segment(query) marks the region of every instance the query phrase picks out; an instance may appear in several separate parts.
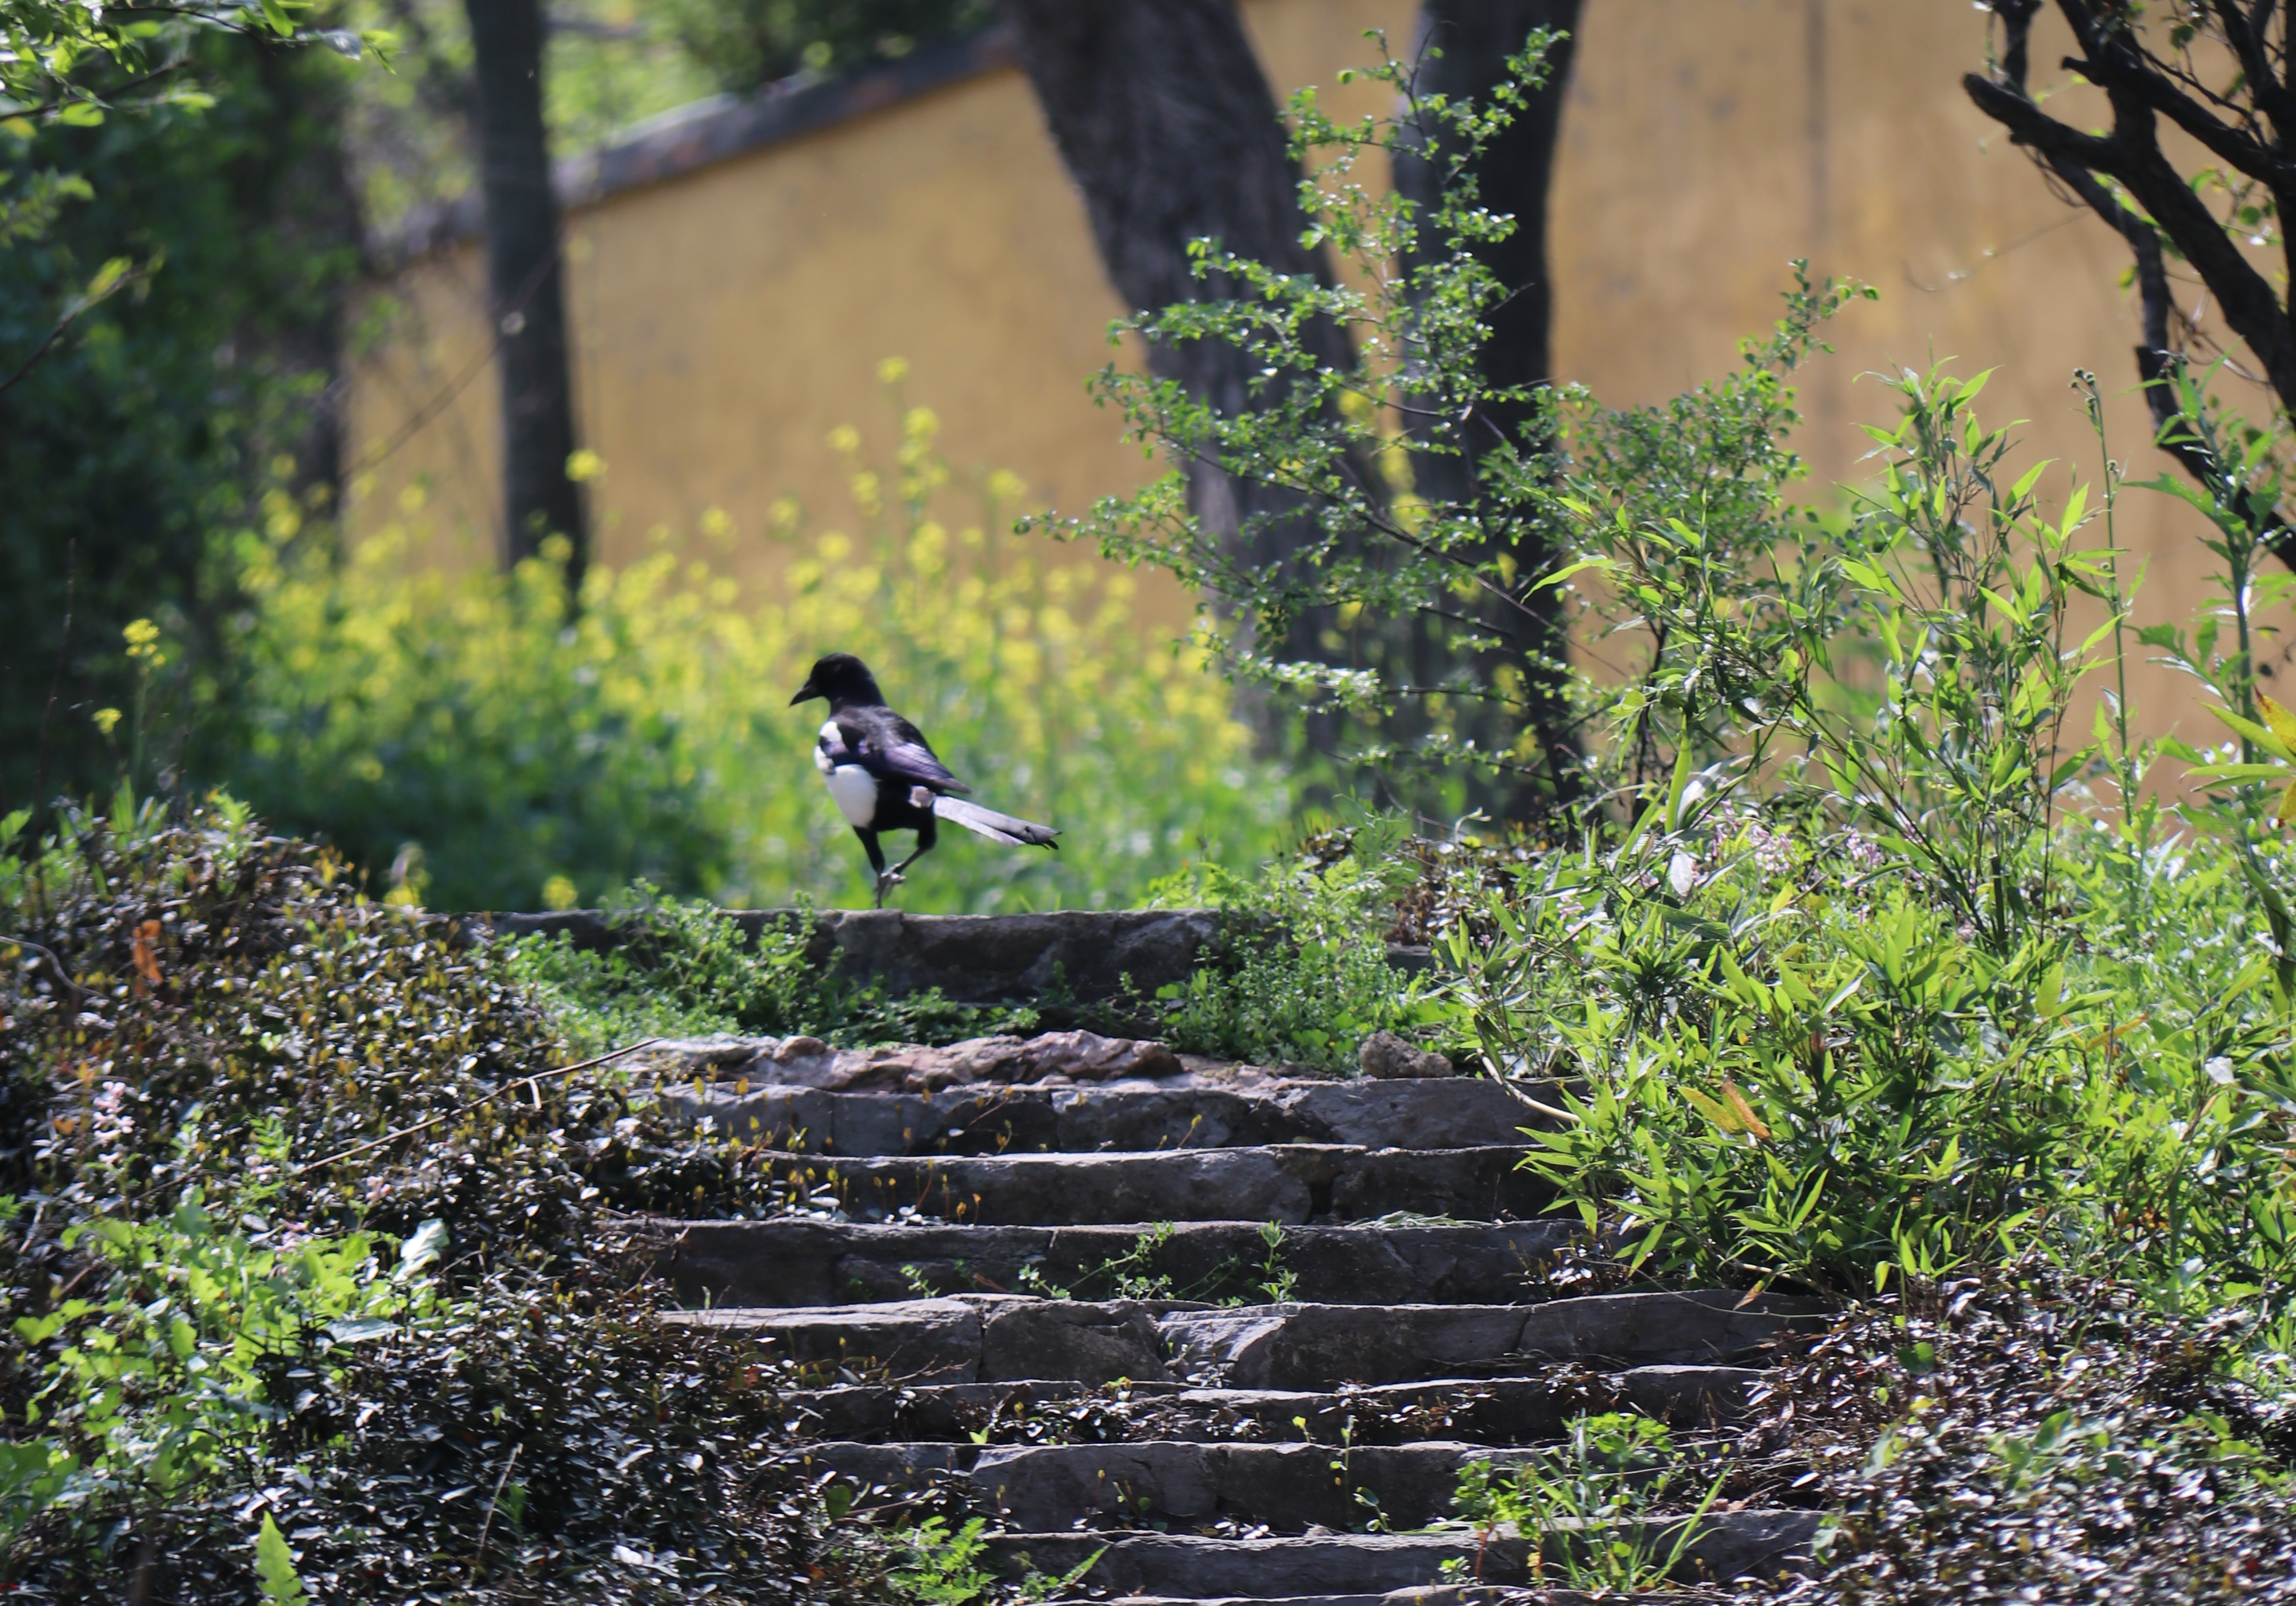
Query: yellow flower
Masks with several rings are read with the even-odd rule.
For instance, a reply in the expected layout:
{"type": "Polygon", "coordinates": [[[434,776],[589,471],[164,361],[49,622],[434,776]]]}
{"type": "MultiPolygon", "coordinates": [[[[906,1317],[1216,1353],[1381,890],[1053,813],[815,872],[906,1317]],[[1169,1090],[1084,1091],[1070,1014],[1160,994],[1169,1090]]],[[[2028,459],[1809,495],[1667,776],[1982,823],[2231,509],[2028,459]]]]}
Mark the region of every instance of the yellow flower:
{"type": "Polygon", "coordinates": [[[566,475],[571,480],[579,483],[599,479],[606,472],[607,466],[603,459],[594,450],[584,448],[576,451],[569,456],[566,465],[566,475]]]}
{"type": "Polygon", "coordinates": [[[860,438],[857,430],[849,425],[840,425],[831,430],[826,441],[832,450],[842,455],[849,455],[859,449],[860,438]]]}
{"type": "Polygon", "coordinates": [[[545,908],[550,910],[571,909],[578,905],[579,895],[576,884],[563,874],[554,874],[545,881],[542,890],[542,900],[545,908]]]}
{"type": "Polygon", "coordinates": [[[878,365],[877,374],[881,382],[889,386],[900,384],[908,375],[910,371],[909,365],[906,359],[899,356],[888,356],[878,365]]]}
{"type": "Polygon", "coordinates": [[[122,717],[121,710],[116,708],[107,708],[97,710],[93,720],[103,735],[110,736],[122,717]]]}

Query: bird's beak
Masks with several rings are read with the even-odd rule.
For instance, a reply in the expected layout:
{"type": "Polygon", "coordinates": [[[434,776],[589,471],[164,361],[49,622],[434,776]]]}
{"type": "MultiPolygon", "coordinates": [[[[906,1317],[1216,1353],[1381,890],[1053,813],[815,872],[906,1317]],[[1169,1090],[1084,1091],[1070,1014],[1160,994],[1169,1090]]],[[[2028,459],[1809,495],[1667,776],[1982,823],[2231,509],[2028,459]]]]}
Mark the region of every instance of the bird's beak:
{"type": "Polygon", "coordinates": [[[795,707],[809,700],[820,697],[824,694],[808,680],[791,699],[789,706],[795,707]]]}

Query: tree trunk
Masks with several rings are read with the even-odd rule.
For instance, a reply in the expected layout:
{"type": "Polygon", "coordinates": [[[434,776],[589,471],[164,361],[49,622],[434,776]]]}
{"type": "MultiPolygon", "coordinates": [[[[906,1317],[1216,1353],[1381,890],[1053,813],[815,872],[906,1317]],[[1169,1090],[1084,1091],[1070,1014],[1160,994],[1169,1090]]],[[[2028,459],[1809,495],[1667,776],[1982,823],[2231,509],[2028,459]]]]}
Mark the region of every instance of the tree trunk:
{"type": "Polygon", "coordinates": [[[590,550],[579,487],[566,471],[575,444],[557,214],[542,108],[543,22],[537,0],[464,0],[474,46],[478,143],[485,212],[490,313],[497,332],[507,560],[512,563],[540,552],[545,537],[560,533],[571,543],[567,569],[570,597],[578,594],[590,550]]]}
{"type": "MultiPolygon", "coordinates": [[[[1573,41],[1566,37],[1548,54],[1548,80],[1485,152],[1474,170],[1481,205],[1515,218],[1515,232],[1479,254],[1510,295],[1484,316],[1490,333],[1480,352],[1480,376],[1493,386],[1539,386],[1551,381],[1552,283],[1547,249],[1547,209],[1573,41]]],[[[1505,663],[1525,670],[1527,709],[1519,709],[1541,749],[1542,778],[1502,779],[1477,791],[1477,801],[1505,817],[1534,812],[1543,798],[1572,795],[1578,745],[1562,697],[1568,643],[1555,589],[1528,593],[1529,615],[1507,609],[1493,632],[1510,638],[1509,649],[1468,667],[1484,684],[1505,663]]],[[[1423,0],[1414,46],[1416,91],[1485,102],[1509,75],[1507,64],[1534,29],[1576,30],[1584,0],[1423,0]]],[[[1466,456],[1420,455],[1414,457],[1414,491],[1429,502],[1470,505],[1476,501],[1474,463],[1505,442],[1528,452],[1544,449],[1530,406],[1502,405],[1482,409],[1464,444],[1466,456]]],[[[1439,201],[1440,174],[1428,160],[1398,158],[1393,176],[1398,190],[1428,217],[1439,201]]],[[[1520,592],[1554,567],[1554,554],[1528,533],[1513,546],[1520,592]]],[[[1506,709],[1488,702],[1465,721],[1481,746],[1505,740],[1506,709]]],[[[1439,642],[1423,639],[1416,647],[1427,683],[1455,668],[1439,642]]]]}
{"type": "MultiPolygon", "coordinates": [[[[1258,63],[1233,0],[1005,0],[1021,57],[1057,148],[1081,193],[1107,276],[1130,309],[1233,296],[1242,288],[1218,274],[1200,281],[1189,272],[1188,243],[1204,236],[1283,274],[1332,278],[1324,253],[1301,245],[1305,219],[1294,193],[1299,177],[1272,92],[1258,63]]],[[[1150,368],[1230,417],[1252,410],[1250,356],[1223,341],[1152,346],[1150,368]]],[[[1259,513],[1292,512],[1298,502],[1200,462],[1188,467],[1190,510],[1232,549],[1245,521],[1259,513]]],[[[1330,660],[1322,640],[1328,619],[1298,618],[1281,650],[1286,658],[1330,660]]],[[[1300,540],[1280,521],[1264,528],[1246,557],[1257,565],[1281,565],[1300,540]]],[[[1354,356],[1345,332],[1324,324],[1309,336],[1324,362],[1349,366],[1354,356]]]]}

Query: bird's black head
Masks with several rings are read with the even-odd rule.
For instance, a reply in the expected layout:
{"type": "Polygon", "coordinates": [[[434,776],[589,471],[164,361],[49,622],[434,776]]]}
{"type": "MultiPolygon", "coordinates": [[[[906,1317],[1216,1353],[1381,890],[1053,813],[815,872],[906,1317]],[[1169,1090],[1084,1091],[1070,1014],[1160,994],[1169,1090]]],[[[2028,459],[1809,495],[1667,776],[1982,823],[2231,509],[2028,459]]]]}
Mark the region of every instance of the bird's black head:
{"type": "Polygon", "coordinates": [[[791,700],[792,707],[814,698],[826,698],[833,709],[851,704],[882,705],[883,696],[866,665],[851,654],[835,651],[820,658],[813,667],[805,683],[791,700]]]}

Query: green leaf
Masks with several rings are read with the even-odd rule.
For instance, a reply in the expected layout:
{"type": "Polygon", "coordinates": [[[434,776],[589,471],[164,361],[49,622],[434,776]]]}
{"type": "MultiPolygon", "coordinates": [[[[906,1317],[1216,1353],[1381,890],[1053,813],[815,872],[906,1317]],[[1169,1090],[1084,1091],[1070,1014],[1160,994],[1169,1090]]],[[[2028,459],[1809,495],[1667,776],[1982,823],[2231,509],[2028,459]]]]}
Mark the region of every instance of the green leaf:
{"type": "Polygon", "coordinates": [[[261,1597],[270,1606],[305,1606],[309,1598],[295,1569],[291,1551],[269,1512],[266,1512],[257,1540],[257,1571],[261,1597]]]}

